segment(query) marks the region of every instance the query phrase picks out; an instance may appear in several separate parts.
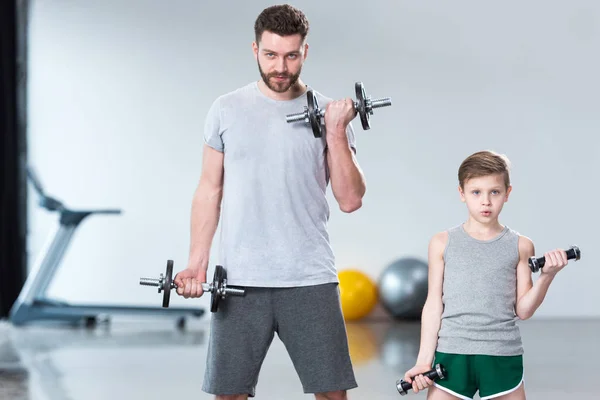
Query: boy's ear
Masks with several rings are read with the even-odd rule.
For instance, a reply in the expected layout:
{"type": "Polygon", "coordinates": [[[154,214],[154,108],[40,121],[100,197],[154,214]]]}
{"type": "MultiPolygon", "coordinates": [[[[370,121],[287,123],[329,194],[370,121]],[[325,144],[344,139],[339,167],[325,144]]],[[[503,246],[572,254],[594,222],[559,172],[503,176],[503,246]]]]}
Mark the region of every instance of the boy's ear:
{"type": "Polygon", "coordinates": [[[505,198],[505,202],[507,202],[510,194],[512,190],[512,186],[510,185],[509,185],[506,192],[505,198]]]}
{"type": "Polygon", "coordinates": [[[463,202],[467,201],[465,200],[464,191],[463,189],[459,184],[458,189],[461,201],[463,202]]]}

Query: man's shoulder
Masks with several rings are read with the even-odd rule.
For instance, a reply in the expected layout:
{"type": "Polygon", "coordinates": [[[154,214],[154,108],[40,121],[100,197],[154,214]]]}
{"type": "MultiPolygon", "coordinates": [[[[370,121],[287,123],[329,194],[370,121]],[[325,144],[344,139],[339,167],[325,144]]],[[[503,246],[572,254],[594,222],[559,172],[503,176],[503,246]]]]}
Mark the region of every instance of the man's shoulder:
{"type": "Polygon", "coordinates": [[[256,82],[251,82],[233,89],[218,96],[213,102],[218,103],[221,105],[227,105],[244,99],[256,93],[256,82]]]}
{"type": "Polygon", "coordinates": [[[321,104],[326,104],[332,101],[334,99],[317,90],[313,87],[309,85],[307,85],[307,89],[312,91],[317,99],[317,100],[321,106],[321,104]]]}

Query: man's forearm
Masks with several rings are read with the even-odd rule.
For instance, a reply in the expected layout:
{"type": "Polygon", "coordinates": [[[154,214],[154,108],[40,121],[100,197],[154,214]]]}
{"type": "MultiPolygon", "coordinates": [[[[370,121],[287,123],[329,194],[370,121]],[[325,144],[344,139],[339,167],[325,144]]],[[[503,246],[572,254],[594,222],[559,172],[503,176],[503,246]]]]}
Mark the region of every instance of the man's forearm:
{"type": "Polygon", "coordinates": [[[192,203],[191,212],[190,241],[190,252],[189,256],[188,267],[198,267],[205,270],[207,269],[212,242],[218,223],[220,215],[221,197],[221,192],[211,194],[204,191],[199,188],[194,195],[192,203]]]}
{"type": "Polygon", "coordinates": [[[333,194],[343,211],[350,212],[360,208],[366,190],[366,186],[364,176],[353,155],[353,151],[346,140],[335,139],[328,142],[328,154],[330,170],[330,176],[333,194]]]}
{"type": "Polygon", "coordinates": [[[542,273],[532,287],[517,302],[516,309],[517,316],[522,320],[531,318],[542,303],[553,280],[554,276],[542,273]]]}

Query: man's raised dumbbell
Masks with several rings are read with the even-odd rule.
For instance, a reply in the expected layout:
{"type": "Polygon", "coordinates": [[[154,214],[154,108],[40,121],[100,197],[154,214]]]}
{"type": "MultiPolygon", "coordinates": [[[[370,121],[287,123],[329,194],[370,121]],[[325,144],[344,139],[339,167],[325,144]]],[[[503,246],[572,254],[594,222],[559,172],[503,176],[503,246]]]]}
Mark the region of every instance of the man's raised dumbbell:
{"type": "MultiPolygon", "coordinates": [[[[545,258],[544,256],[537,258],[534,256],[529,258],[529,267],[533,273],[537,273],[545,264],[545,258]]],[[[579,260],[581,256],[580,248],[574,245],[569,248],[566,252],[567,258],[568,260],[572,259],[579,260]]]]}
{"type": "MultiPolygon", "coordinates": [[[[288,123],[302,121],[310,124],[315,138],[322,137],[322,127],[324,123],[322,119],[325,115],[325,109],[320,109],[318,103],[316,96],[312,90],[307,90],[307,106],[305,106],[303,112],[287,115],[286,120],[288,123]]],[[[373,109],[382,107],[391,106],[391,99],[389,97],[371,100],[371,98],[366,96],[364,86],[362,82],[355,82],[355,90],[357,99],[354,103],[354,108],[360,117],[362,126],[364,130],[370,129],[370,117],[373,113],[373,109]]]]}
{"type": "MultiPolygon", "coordinates": [[[[245,292],[245,288],[237,286],[227,286],[227,277],[226,270],[219,265],[216,265],[212,283],[201,283],[203,291],[211,293],[211,312],[217,312],[220,301],[226,299],[227,295],[244,296],[245,292]]],[[[173,261],[168,259],[165,276],[161,273],[159,279],[151,278],[140,278],[140,285],[158,287],[158,293],[164,290],[163,297],[162,307],[168,308],[170,299],[170,293],[172,289],[176,289],[177,287],[172,278],[173,270],[173,261]]]]}
{"type": "MultiPolygon", "coordinates": [[[[442,364],[436,364],[434,368],[422,374],[423,376],[428,378],[433,381],[441,379],[445,379],[447,375],[446,370],[442,364]]],[[[412,388],[412,384],[402,379],[396,382],[396,386],[399,393],[403,396],[407,394],[412,388]]]]}

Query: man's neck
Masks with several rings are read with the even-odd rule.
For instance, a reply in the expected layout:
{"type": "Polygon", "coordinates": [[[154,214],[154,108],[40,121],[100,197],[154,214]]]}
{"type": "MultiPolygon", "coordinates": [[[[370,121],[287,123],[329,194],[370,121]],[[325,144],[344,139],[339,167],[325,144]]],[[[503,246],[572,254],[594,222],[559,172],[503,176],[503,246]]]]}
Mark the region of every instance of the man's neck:
{"type": "Polygon", "coordinates": [[[292,100],[306,93],[306,86],[300,79],[285,92],[281,93],[271,90],[265,83],[262,79],[258,83],[258,87],[260,91],[268,97],[277,100],[292,100]]]}

